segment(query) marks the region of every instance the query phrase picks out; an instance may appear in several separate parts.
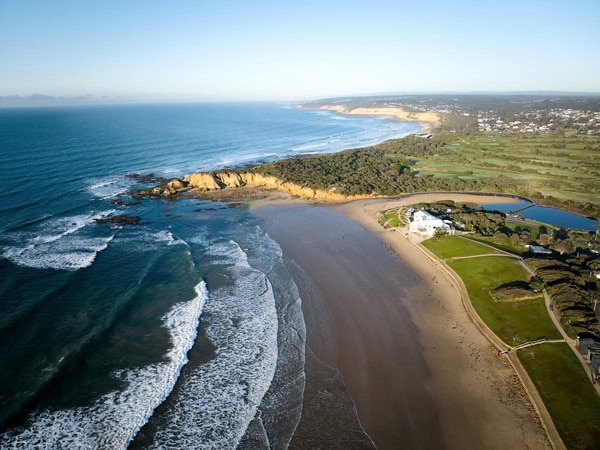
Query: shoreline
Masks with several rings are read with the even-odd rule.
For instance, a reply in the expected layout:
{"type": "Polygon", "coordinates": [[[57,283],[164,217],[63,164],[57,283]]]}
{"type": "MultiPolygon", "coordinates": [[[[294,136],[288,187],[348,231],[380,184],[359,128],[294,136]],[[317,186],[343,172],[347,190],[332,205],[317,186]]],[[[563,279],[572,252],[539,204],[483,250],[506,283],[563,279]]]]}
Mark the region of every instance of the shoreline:
{"type": "MultiPolygon", "coordinates": [[[[358,200],[335,205],[309,206],[305,201],[286,206],[285,199],[261,200],[251,203],[252,212],[265,219],[267,228],[276,226],[275,238],[287,254],[291,252],[294,260],[305,258],[303,269],[314,276],[332,312],[340,341],[338,367],[356,404],[359,418],[378,448],[393,448],[399,436],[385,433],[390,416],[424,421],[423,414],[430,412],[437,422],[438,442],[449,448],[551,448],[545,433],[518,395],[514,371],[491,345],[472,321],[464,307],[455,286],[425,254],[416,250],[406,237],[380,226],[375,216],[377,211],[402,204],[449,199],[464,202],[483,200],[477,194],[416,194],[404,199],[358,200]],[[320,208],[337,212],[385,245],[385,251],[396,258],[394,263],[404,275],[405,283],[412,284],[412,277],[419,278],[410,289],[398,285],[398,292],[380,292],[387,280],[372,284],[361,295],[376,298],[381,295],[382,303],[363,308],[364,299],[347,291],[342,297],[350,299],[348,304],[341,303],[339,292],[344,283],[334,284],[334,278],[352,284],[354,278],[346,273],[361,269],[365,272],[363,282],[380,280],[382,274],[377,269],[377,262],[363,268],[360,261],[347,255],[357,243],[337,239],[337,253],[329,265],[318,268],[320,258],[328,258],[327,248],[336,237],[335,232],[325,230],[334,223],[342,233],[350,226],[322,212],[324,232],[311,226],[320,208]],[[386,376],[401,376],[402,356],[417,362],[422,355],[424,363],[414,362],[415,370],[425,370],[421,375],[404,379],[402,387],[386,384],[386,376]],[[402,334],[406,340],[418,340],[419,356],[407,351],[397,337],[402,334]],[[389,316],[400,322],[410,318],[402,330],[417,327],[407,336],[387,322],[389,316]],[[390,294],[394,299],[397,294],[404,298],[405,305],[388,305],[390,294]],[[384,409],[381,415],[370,406],[371,398],[379,398],[377,409],[384,409]],[[375,348],[381,359],[376,363],[370,359],[375,348]],[[366,382],[370,376],[381,377],[376,384],[366,382]],[[411,396],[425,384],[426,389],[416,398],[411,396]],[[306,240],[306,246],[298,246],[293,242],[306,240]],[[395,400],[406,405],[399,410],[395,400]],[[320,275],[323,270],[331,272],[328,276],[320,275]],[[389,404],[382,400],[391,397],[389,404]]],[[[421,438],[417,427],[405,432],[411,435],[407,442],[419,443],[421,438]]],[[[505,197],[485,197],[487,203],[511,201],[505,197]]],[[[372,241],[362,249],[365,254],[378,251],[372,241]]],[[[386,259],[379,252],[377,261],[386,259]]],[[[390,264],[388,271],[397,270],[390,264]]],[[[362,236],[358,241],[370,239],[362,236]]]]}
{"type": "Polygon", "coordinates": [[[396,106],[374,107],[366,107],[350,108],[345,105],[323,105],[317,109],[333,112],[344,115],[354,115],[371,116],[390,117],[396,120],[406,122],[417,122],[421,123],[423,127],[421,132],[428,132],[435,128],[439,127],[441,120],[440,114],[436,112],[410,112],[401,107],[396,106]]]}

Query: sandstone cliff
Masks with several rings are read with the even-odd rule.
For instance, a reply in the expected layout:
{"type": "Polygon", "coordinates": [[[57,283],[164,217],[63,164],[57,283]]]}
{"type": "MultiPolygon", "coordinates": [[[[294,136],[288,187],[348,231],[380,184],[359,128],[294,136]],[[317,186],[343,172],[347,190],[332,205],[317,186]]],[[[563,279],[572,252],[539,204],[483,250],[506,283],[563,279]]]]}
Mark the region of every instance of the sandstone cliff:
{"type": "Polygon", "coordinates": [[[171,197],[183,192],[194,190],[204,192],[220,190],[229,188],[252,187],[286,192],[295,197],[326,202],[331,201],[338,201],[365,197],[352,196],[348,197],[332,191],[323,191],[286,182],[272,176],[247,172],[236,172],[219,171],[215,172],[199,172],[186,176],[182,179],[173,179],[159,186],[139,192],[140,195],[160,196],[171,197]]]}

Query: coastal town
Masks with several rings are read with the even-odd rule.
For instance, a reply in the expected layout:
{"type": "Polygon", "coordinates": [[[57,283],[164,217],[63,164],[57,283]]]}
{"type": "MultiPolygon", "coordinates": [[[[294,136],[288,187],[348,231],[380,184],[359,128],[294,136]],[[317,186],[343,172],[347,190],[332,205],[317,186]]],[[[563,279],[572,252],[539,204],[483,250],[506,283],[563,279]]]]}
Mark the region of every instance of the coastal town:
{"type": "Polygon", "coordinates": [[[552,109],[548,111],[536,110],[518,113],[514,115],[513,120],[507,119],[493,111],[480,113],[477,116],[478,129],[483,132],[516,133],[547,133],[554,132],[565,129],[575,129],[579,134],[596,135],[600,135],[600,112],[596,111],[587,111],[568,109],[552,109]]]}
{"type": "MultiPolygon", "coordinates": [[[[466,123],[471,122],[476,125],[476,129],[481,132],[508,133],[550,133],[568,130],[581,134],[596,136],[600,135],[600,97],[586,96],[544,95],[490,95],[432,95],[380,96],[376,97],[341,99],[345,104],[354,107],[402,108],[408,112],[419,113],[435,113],[462,117],[466,123]]],[[[335,104],[330,98],[327,103],[335,104]]]]}

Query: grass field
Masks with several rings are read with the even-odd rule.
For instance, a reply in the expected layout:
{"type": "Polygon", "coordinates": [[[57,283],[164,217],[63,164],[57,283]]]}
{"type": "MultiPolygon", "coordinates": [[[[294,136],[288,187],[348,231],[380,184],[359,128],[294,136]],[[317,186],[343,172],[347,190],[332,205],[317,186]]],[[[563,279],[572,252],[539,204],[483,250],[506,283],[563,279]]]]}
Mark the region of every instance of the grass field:
{"type": "Polygon", "coordinates": [[[472,237],[466,238],[475,242],[479,242],[484,243],[499,250],[513,254],[519,256],[526,256],[529,252],[527,248],[525,248],[523,244],[514,245],[508,242],[501,243],[491,237],[487,238],[487,237],[478,236],[476,237],[472,237]]]}
{"type": "Polygon", "coordinates": [[[496,335],[509,345],[516,345],[543,337],[550,339],[560,339],[561,335],[556,329],[549,316],[542,296],[529,300],[510,302],[495,302],[490,294],[490,290],[500,286],[529,281],[530,276],[518,262],[511,258],[487,256],[482,257],[447,261],[451,268],[456,271],[466,285],[469,296],[474,308],[481,318],[496,335]]]}
{"type": "MultiPolygon", "coordinates": [[[[515,259],[508,257],[482,256],[472,258],[447,260],[451,258],[488,253],[490,249],[475,241],[449,236],[438,240],[430,239],[422,243],[440,258],[446,259],[450,267],[461,277],[467,288],[470,300],[478,314],[494,333],[506,343],[513,346],[542,337],[549,339],[560,339],[561,335],[552,323],[542,297],[518,302],[495,302],[490,294],[490,290],[502,285],[529,281],[529,274],[515,259]]],[[[517,354],[540,394],[567,448],[580,449],[598,448],[600,440],[600,428],[598,420],[600,416],[600,399],[591,385],[578,360],[566,343],[549,343],[520,350],[517,354]]]]}
{"type": "Polygon", "coordinates": [[[443,236],[438,240],[431,238],[423,242],[423,245],[435,254],[442,259],[497,253],[501,252],[472,240],[457,236],[443,236]]]}
{"type": "Polygon", "coordinates": [[[398,208],[393,208],[383,212],[379,219],[378,219],[381,224],[387,228],[393,228],[402,225],[399,218],[398,213],[399,212],[398,208]]]}
{"type": "Polygon", "coordinates": [[[582,370],[581,365],[567,344],[547,344],[527,348],[518,352],[518,356],[523,364],[541,396],[567,448],[580,449],[597,449],[600,442],[600,399],[591,385],[589,380],[582,370]]]}
{"type": "Polygon", "coordinates": [[[600,185],[597,181],[600,174],[600,160],[597,155],[600,150],[600,138],[596,136],[546,134],[542,135],[510,134],[499,136],[477,133],[469,135],[446,133],[443,137],[447,148],[454,150],[449,154],[437,155],[420,158],[414,166],[421,174],[477,180],[505,175],[515,180],[523,191],[536,192],[563,200],[597,203],[600,192],[600,185]]]}

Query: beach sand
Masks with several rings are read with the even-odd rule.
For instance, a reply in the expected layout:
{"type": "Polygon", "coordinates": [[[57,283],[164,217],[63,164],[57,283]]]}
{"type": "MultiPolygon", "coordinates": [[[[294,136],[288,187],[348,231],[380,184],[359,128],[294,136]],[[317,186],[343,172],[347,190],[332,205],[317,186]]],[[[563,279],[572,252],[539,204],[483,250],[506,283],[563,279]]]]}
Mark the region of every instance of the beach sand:
{"type": "Polygon", "coordinates": [[[424,127],[423,131],[438,127],[441,121],[440,114],[432,111],[424,112],[410,112],[400,107],[396,106],[368,107],[349,108],[343,105],[324,105],[319,109],[336,112],[340,114],[359,115],[371,115],[383,117],[391,117],[398,120],[406,122],[421,122],[424,127]]]}
{"type": "MultiPolygon", "coordinates": [[[[414,448],[486,448],[550,448],[546,435],[529,408],[513,369],[489,342],[471,320],[461,302],[460,295],[443,272],[423,253],[399,233],[385,230],[376,223],[375,212],[397,205],[448,198],[481,203],[506,202],[507,198],[458,195],[427,194],[400,200],[363,200],[335,206],[314,206],[304,205],[270,206],[266,200],[253,212],[264,219],[267,231],[281,246],[285,256],[303,269],[307,279],[303,283],[319,295],[302,295],[308,336],[307,353],[329,352],[329,369],[339,369],[344,383],[334,385],[343,395],[346,388],[354,401],[362,427],[379,449],[414,448]],[[310,337],[328,335],[324,327],[333,328],[334,350],[321,349],[321,341],[310,337]]],[[[303,416],[292,444],[292,448],[369,448],[369,441],[360,435],[360,426],[353,421],[351,407],[345,398],[342,408],[336,395],[315,395],[326,393],[314,365],[307,364],[307,386],[303,416]],[[342,409],[347,419],[334,420],[342,409]]],[[[336,379],[334,370],[329,375],[329,380],[336,379]]],[[[281,198],[271,204],[281,204],[281,198]]]]}

